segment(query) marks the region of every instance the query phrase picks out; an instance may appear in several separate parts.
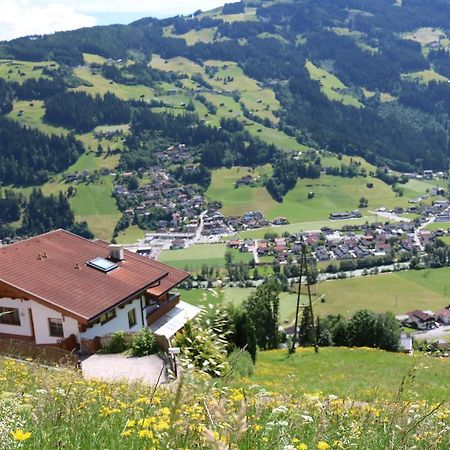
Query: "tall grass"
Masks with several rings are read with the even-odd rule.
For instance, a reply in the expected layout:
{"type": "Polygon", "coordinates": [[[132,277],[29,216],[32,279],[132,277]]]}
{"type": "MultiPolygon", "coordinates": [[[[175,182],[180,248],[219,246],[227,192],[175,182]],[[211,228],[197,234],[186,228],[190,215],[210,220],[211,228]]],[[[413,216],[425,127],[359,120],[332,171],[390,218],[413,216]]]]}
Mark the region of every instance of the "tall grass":
{"type": "Polygon", "coordinates": [[[78,372],[66,369],[51,369],[7,359],[0,359],[0,381],[3,389],[0,398],[1,449],[17,448],[46,450],[63,449],[192,449],[201,448],[226,449],[348,449],[450,448],[449,403],[429,404],[422,400],[411,402],[405,400],[405,394],[415,384],[415,369],[405,376],[393,401],[387,402],[382,398],[369,402],[359,402],[314,392],[291,395],[268,392],[256,384],[239,389],[202,375],[185,371],[182,379],[169,385],[153,388],[141,385],[113,384],[83,380],[78,372]]]}

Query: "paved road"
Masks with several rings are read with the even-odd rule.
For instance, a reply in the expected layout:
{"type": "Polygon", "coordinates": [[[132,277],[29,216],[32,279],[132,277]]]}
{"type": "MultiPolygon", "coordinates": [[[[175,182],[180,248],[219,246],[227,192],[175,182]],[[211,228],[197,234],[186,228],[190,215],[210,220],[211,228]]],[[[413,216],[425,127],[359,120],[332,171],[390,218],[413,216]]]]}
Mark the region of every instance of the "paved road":
{"type": "Polygon", "coordinates": [[[82,361],[82,372],[85,379],[93,379],[111,382],[123,381],[130,382],[140,382],[152,386],[167,382],[168,380],[164,366],[164,362],[162,358],[157,355],[152,355],[140,358],[132,357],[128,357],[118,354],[95,354],[82,361]]]}
{"type": "Polygon", "coordinates": [[[408,222],[412,221],[408,218],[405,218],[398,215],[394,213],[392,213],[388,211],[380,211],[376,210],[378,211],[368,211],[368,212],[381,217],[387,218],[387,219],[399,222],[408,222]]]}
{"type": "Polygon", "coordinates": [[[204,226],[204,218],[207,213],[207,210],[204,210],[199,216],[199,222],[200,222],[196,232],[195,236],[193,240],[193,243],[200,242],[202,237],[202,234],[204,226]]]}
{"type": "Polygon", "coordinates": [[[412,336],[419,339],[434,340],[438,339],[442,337],[446,337],[449,338],[450,336],[450,326],[442,326],[431,330],[423,331],[419,331],[411,333],[412,336]]]}
{"type": "Polygon", "coordinates": [[[427,226],[435,221],[435,216],[432,216],[425,222],[415,229],[414,234],[414,240],[418,247],[419,247],[420,251],[424,251],[424,247],[421,242],[419,238],[419,231],[423,229],[427,226]]]}

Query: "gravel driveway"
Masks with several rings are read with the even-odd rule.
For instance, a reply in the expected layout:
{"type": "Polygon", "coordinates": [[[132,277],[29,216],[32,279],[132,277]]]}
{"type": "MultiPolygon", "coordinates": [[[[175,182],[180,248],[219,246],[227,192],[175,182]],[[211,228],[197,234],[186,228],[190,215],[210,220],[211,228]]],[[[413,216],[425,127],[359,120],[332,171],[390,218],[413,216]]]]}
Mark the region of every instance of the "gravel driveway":
{"type": "Polygon", "coordinates": [[[168,381],[166,371],[164,368],[164,361],[159,355],[152,355],[144,357],[128,357],[118,354],[95,354],[83,360],[81,364],[83,375],[85,379],[95,379],[103,381],[115,382],[119,381],[136,382],[141,382],[148,385],[154,385],[164,383],[168,381]]]}

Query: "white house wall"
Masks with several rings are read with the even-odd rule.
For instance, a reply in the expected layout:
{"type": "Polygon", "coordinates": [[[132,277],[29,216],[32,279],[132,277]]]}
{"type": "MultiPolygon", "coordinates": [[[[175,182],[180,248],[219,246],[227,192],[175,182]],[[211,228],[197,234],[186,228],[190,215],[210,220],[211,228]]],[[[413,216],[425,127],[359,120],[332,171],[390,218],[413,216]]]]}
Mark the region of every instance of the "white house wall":
{"type": "Polygon", "coordinates": [[[138,299],[122,308],[116,308],[116,317],[103,325],[99,324],[94,325],[92,328],[88,328],[85,332],[81,333],[81,337],[87,339],[92,339],[97,336],[102,336],[119,331],[130,332],[136,332],[143,328],[141,305],[140,300],[138,299]],[[136,312],[136,325],[129,329],[128,318],[128,312],[134,308],[136,312]]]}
{"type": "Polygon", "coordinates": [[[30,302],[21,300],[6,298],[0,298],[0,307],[17,308],[19,309],[20,320],[21,324],[20,326],[3,324],[0,324],[0,333],[10,334],[22,336],[32,336],[32,330],[29,315],[30,302]]]}
{"type": "Polygon", "coordinates": [[[66,338],[73,334],[78,338],[79,334],[78,327],[78,323],[75,319],[63,316],[62,314],[32,300],[26,300],[6,298],[0,298],[0,307],[18,308],[19,310],[21,324],[20,326],[0,324],[0,333],[22,336],[32,336],[32,329],[29,310],[31,309],[32,313],[35,335],[35,340],[37,344],[56,344],[59,338],[50,336],[49,323],[48,318],[62,319],[64,338],[66,338]]]}

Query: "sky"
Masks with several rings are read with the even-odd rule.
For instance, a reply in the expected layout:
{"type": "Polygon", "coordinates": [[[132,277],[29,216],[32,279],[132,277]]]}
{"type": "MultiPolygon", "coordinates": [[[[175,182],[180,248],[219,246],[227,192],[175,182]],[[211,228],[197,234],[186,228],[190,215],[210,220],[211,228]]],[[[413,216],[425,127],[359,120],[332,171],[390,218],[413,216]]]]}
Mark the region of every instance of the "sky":
{"type": "Polygon", "coordinates": [[[33,34],[46,34],[51,32],[68,30],[97,25],[105,25],[115,23],[129,23],[140,18],[152,16],[159,18],[174,16],[180,14],[189,14],[199,9],[205,11],[222,5],[226,2],[230,3],[237,0],[0,0],[0,41],[33,34]]]}

